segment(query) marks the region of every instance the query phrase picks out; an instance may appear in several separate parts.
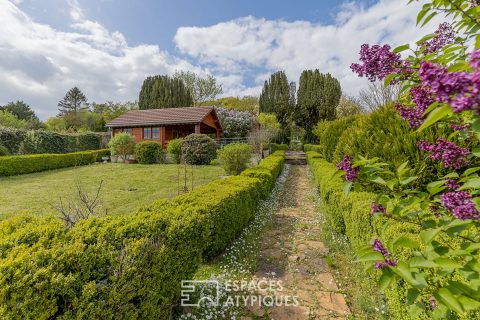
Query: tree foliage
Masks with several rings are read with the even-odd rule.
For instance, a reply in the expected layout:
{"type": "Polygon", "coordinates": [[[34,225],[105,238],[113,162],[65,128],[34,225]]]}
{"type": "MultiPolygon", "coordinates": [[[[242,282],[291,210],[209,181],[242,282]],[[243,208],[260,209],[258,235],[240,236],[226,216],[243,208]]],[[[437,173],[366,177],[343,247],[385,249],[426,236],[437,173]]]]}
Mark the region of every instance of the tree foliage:
{"type": "Polygon", "coordinates": [[[282,125],[283,128],[288,127],[291,121],[292,114],[294,107],[291,100],[291,89],[286,75],[284,71],[279,71],[273,74],[272,74],[269,80],[265,81],[259,100],[259,112],[274,113],[279,121],[282,125]]]}
{"type": "Polygon", "coordinates": [[[173,78],[165,75],[148,76],[144,81],[139,96],[139,109],[159,109],[164,108],[187,107],[193,106],[193,99],[192,94],[188,88],[182,80],[178,78],[173,78]]]}
{"type": "Polygon", "coordinates": [[[366,112],[365,111],[362,107],[357,99],[353,97],[347,96],[343,95],[345,96],[342,96],[339,103],[336,108],[336,118],[342,118],[354,115],[362,114],[366,112]]]}
{"type": "Polygon", "coordinates": [[[87,103],[87,99],[83,92],[77,87],[74,87],[67,92],[63,99],[58,102],[59,112],[59,116],[63,116],[72,113],[76,114],[78,112],[88,109],[87,103]]]}
{"type": "Polygon", "coordinates": [[[202,105],[205,101],[214,100],[216,96],[223,93],[222,85],[218,84],[216,78],[211,75],[207,75],[206,77],[202,77],[193,72],[189,71],[178,71],[173,75],[174,79],[180,79],[184,83],[186,87],[192,95],[193,103],[194,106],[202,105]]]}
{"type": "Polygon", "coordinates": [[[246,96],[242,97],[225,97],[214,100],[204,101],[201,105],[209,106],[214,105],[223,107],[227,109],[233,109],[241,111],[247,111],[253,114],[257,114],[259,111],[259,101],[258,97],[252,96],[246,96]]]}
{"type": "Polygon", "coordinates": [[[13,114],[9,112],[4,110],[0,110],[0,127],[12,128],[19,129],[26,129],[28,124],[27,121],[20,119],[16,116],[13,114]]]}
{"type": "Polygon", "coordinates": [[[0,110],[3,110],[9,112],[14,115],[19,119],[27,121],[39,121],[39,120],[35,113],[28,104],[27,104],[23,101],[17,101],[15,102],[11,102],[6,105],[2,107],[0,107],[0,110]]]}
{"type": "Polygon", "coordinates": [[[315,125],[321,120],[331,120],[335,119],[335,110],[341,96],[341,87],[339,81],[329,74],[323,74],[317,69],[313,70],[304,70],[300,76],[299,87],[297,94],[297,106],[295,114],[295,121],[297,125],[303,128],[306,132],[305,139],[310,142],[315,139],[312,131],[315,125]]]}

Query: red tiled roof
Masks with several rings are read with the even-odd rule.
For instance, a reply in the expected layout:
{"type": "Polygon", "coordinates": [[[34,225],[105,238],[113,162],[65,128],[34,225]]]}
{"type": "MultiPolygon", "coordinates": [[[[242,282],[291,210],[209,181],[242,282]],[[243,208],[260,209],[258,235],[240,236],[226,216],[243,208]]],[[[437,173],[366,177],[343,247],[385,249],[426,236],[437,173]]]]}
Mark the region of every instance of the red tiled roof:
{"type": "Polygon", "coordinates": [[[182,107],[178,108],[153,109],[141,110],[132,110],[114,119],[110,122],[106,124],[106,127],[125,127],[149,125],[187,124],[192,123],[200,123],[208,114],[215,109],[212,107],[182,107]]]}

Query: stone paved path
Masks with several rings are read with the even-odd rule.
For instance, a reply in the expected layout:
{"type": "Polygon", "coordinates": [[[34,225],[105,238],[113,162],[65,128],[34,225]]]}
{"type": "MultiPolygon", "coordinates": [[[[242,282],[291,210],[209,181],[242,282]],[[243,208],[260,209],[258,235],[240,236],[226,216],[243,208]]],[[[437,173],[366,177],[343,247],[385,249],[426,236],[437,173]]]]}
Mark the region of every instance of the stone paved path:
{"type": "Polygon", "coordinates": [[[308,167],[304,165],[290,167],[290,172],[285,185],[281,208],[274,217],[271,228],[265,235],[262,241],[261,255],[255,279],[274,279],[282,281],[283,290],[275,292],[275,296],[298,296],[299,306],[283,306],[266,308],[256,307],[250,307],[251,316],[241,318],[245,320],[256,319],[295,320],[330,319],[346,319],[349,314],[349,310],[343,295],[338,289],[335,281],[326,264],[325,260],[328,250],[320,240],[320,231],[315,218],[315,205],[310,190],[308,178],[308,167]]]}

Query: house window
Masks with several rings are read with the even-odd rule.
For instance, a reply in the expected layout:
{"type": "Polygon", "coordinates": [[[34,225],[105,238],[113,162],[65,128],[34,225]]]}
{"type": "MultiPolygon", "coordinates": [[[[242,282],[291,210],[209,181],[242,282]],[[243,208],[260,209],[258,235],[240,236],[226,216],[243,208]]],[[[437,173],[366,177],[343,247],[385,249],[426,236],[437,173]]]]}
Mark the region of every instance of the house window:
{"type": "Polygon", "coordinates": [[[152,137],[152,128],[144,128],[143,135],[143,139],[151,139],[152,137]]]}
{"type": "Polygon", "coordinates": [[[124,133],[128,133],[128,134],[132,135],[132,128],[124,128],[123,131],[124,133]]]}
{"type": "Polygon", "coordinates": [[[154,128],[152,128],[152,139],[158,140],[159,138],[160,140],[160,128],[158,127],[154,128]]]}

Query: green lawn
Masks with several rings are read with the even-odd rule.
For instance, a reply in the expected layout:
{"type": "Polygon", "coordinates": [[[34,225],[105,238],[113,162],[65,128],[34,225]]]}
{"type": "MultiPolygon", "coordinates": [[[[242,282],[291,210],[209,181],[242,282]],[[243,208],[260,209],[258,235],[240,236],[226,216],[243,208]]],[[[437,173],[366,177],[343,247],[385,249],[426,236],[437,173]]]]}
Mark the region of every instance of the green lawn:
{"type": "MultiPolygon", "coordinates": [[[[169,198],[177,195],[177,188],[179,168],[183,184],[183,166],[172,164],[149,165],[129,164],[130,165],[108,163],[55,170],[38,173],[8,177],[0,177],[0,221],[8,216],[22,212],[29,212],[40,214],[55,212],[52,208],[52,204],[59,204],[59,196],[66,200],[74,198],[76,180],[80,182],[83,188],[91,193],[95,191],[101,181],[104,181],[100,197],[102,204],[102,211],[107,209],[108,214],[114,214],[133,213],[139,207],[150,203],[159,198],[169,198]]],[[[194,188],[205,184],[224,174],[223,169],[217,166],[195,166],[193,170],[194,188]]],[[[191,188],[191,167],[188,167],[188,188],[191,188]]]]}

